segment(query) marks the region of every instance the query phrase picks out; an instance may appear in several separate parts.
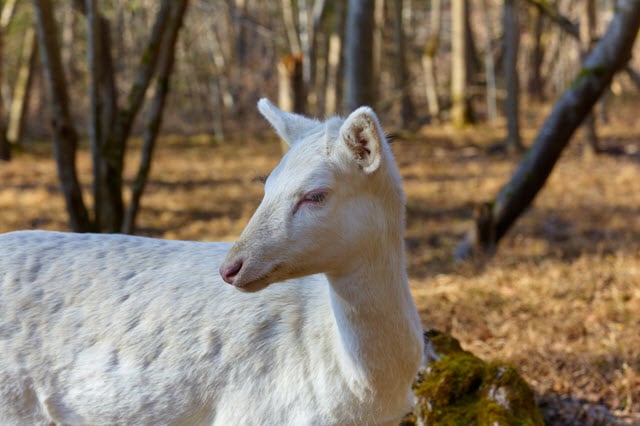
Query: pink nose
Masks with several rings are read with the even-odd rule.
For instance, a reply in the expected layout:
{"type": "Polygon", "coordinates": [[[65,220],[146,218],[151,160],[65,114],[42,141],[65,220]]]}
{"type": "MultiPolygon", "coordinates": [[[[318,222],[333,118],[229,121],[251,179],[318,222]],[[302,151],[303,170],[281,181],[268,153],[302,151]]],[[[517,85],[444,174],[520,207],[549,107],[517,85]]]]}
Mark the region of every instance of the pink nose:
{"type": "Polygon", "coordinates": [[[223,264],[220,268],[219,272],[222,278],[225,282],[229,284],[233,284],[234,280],[241,269],[243,265],[243,260],[239,260],[227,265],[223,264]]]}

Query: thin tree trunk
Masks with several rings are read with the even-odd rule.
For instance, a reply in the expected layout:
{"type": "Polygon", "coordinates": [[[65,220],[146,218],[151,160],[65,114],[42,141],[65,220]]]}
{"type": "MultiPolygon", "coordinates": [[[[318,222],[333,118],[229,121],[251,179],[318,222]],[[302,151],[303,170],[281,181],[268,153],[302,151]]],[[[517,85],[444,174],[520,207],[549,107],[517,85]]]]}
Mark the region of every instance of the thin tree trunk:
{"type": "MultiPolygon", "coordinates": [[[[581,50],[581,56],[583,60],[591,50],[595,41],[596,15],[595,0],[583,0],[581,14],[580,25],[579,29],[581,50]]],[[[586,143],[584,146],[584,151],[585,155],[590,156],[600,151],[599,140],[597,133],[595,115],[593,111],[588,114],[583,127],[586,138],[586,143]]]]}
{"type": "Polygon", "coordinates": [[[91,230],[91,225],[76,172],[76,153],[78,137],[69,112],[69,100],[59,47],[58,35],[53,15],[53,8],[50,0],[33,0],[36,18],[41,57],[49,92],[51,108],[54,152],[62,190],[69,215],[71,229],[77,232],[86,232],[91,230]]]}
{"type": "Polygon", "coordinates": [[[524,210],[528,207],[545,183],[560,155],[575,131],[589,113],[616,73],[621,70],[630,59],[632,50],[640,25],[640,3],[636,0],[620,0],[615,14],[605,34],[587,57],[572,86],[566,90],[543,125],[528,153],[521,162],[509,181],[490,204],[491,208],[490,220],[484,220],[484,227],[491,228],[482,232],[470,232],[457,251],[457,258],[462,259],[475,254],[490,251],[504,235],[524,210]],[[478,239],[478,235],[490,235],[492,240],[484,241],[478,239]]]}
{"type": "Polygon", "coordinates": [[[374,98],[379,94],[380,84],[382,73],[383,30],[385,23],[385,0],[373,0],[373,10],[372,47],[372,80],[375,86],[372,88],[374,98]]]}
{"type": "Polygon", "coordinates": [[[289,43],[289,47],[292,54],[296,55],[302,53],[301,43],[298,37],[298,32],[297,30],[295,17],[293,9],[293,0],[282,0],[281,4],[282,6],[283,20],[287,36],[289,43]]]}
{"type": "Polygon", "coordinates": [[[439,45],[440,39],[442,12],[440,0],[431,0],[430,23],[430,31],[422,58],[422,63],[425,80],[425,92],[429,113],[433,120],[438,121],[440,117],[440,109],[437,88],[437,84],[435,66],[435,59],[439,45]]]}
{"type": "Polygon", "coordinates": [[[534,15],[530,20],[530,29],[533,39],[533,46],[530,53],[530,65],[528,82],[527,86],[529,97],[539,102],[545,102],[544,87],[541,70],[544,56],[543,45],[544,15],[538,8],[530,7],[530,15],[534,15]]]}
{"type": "Polygon", "coordinates": [[[373,69],[373,58],[374,0],[349,0],[348,5],[345,62],[346,110],[350,112],[362,105],[374,106],[375,102],[375,93],[372,69],[373,69]]]}
{"type": "Polygon", "coordinates": [[[26,31],[21,53],[20,66],[16,80],[10,106],[9,119],[7,129],[7,139],[12,143],[16,145],[21,145],[23,133],[29,102],[34,72],[37,60],[38,50],[38,44],[36,38],[36,32],[34,27],[30,26],[26,31]]]}
{"type": "Polygon", "coordinates": [[[482,3],[484,22],[486,27],[485,50],[486,85],[487,121],[492,124],[497,118],[497,105],[495,64],[494,61],[491,26],[490,18],[488,13],[489,7],[487,0],[483,0],[482,3]]]}
{"type": "Polygon", "coordinates": [[[340,1],[334,3],[335,10],[333,28],[329,40],[329,45],[327,55],[327,81],[325,97],[325,115],[329,116],[338,112],[338,108],[340,101],[342,74],[342,48],[345,30],[345,11],[344,2],[340,1]]]}
{"type": "Polygon", "coordinates": [[[505,106],[505,114],[507,118],[507,125],[508,131],[506,143],[507,149],[511,152],[520,152],[524,149],[522,143],[520,135],[519,104],[519,78],[517,64],[519,45],[519,24],[517,14],[516,5],[514,0],[504,0],[504,17],[505,61],[506,97],[505,106]]]}
{"type": "Polygon", "coordinates": [[[160,51],[161,41],[168,25],[173,0],[163,0],[157,13],[150,37],[140,58],[136,77],[127,97],[126,105],[119,108],[110,131],[104,138],[102,151],[105,159],[104,168],[104,181],[105,185],[102,189],[105,199],[101,216],[105,232],[121,232],[125,213],[123,195],[123,174],[124,158],[128,138],[135,118],[144,100],[146,92],[155,71],[160,51]]]}
{"type": "Polygon", "coordinates": [[[163,113],[166,97],[169,91],[169,84],[174,64],[176,43],[178,35],[189,0],[173,0],[170,13],[169,26],[162,40],[162,49],[163,54],[159,61],[156,82],[156,89],[152,101],[145,131],[140,163],[137,174],[132,187],[132,195],[124,222],[122,232],[130,234],[135,233],[135,225],[141,199],[151,168],[151,161],[160,127],[162,123],[163,113]]]}
{"type": "Polygon", "coordinates": [[[462,128],[470,122],[470,110],[468,88],[468,81],[467,70],[468,72],[467,57],[466,16],[468,9],[468,4],[467,0],[452,0],[451,4],[452,26],[452,67],[451,90],[451,121],[454,127],[462,128]]]}
{"type": "Polygon", "coordinates": [[[406,63],[405,38],[403,28],[403,0],[392,0],[391,4],[393,11],[393,28],[395,49],[396,57],[394,63],[394,70],[395,88],[396,92],[400,94],[400,115],[403,126],[408,125],[411,121],[415,119],[415,110],[410,95],[408,80],[408,72],[406,63]]]}
{"type": "Polygon", "coordinates": [[[97,8],[96,0],[85,0],[87,27],[87,54],[89,73],[89,94],[90,102],[88,131],[90,143],[93,172],[93,179],[92,188],[94,203],[94,225],[97,230],[102,228],[101,222],[102,200],[101,190],[102,162],[100,150],[102,146],[100,128],[100,120],[101,114],[99,100],[100,95],[99,90],[99,71],[101,67],[99,51],[100,47],[100,33],[98,25],[99,15],[97,8]]]}
{"type": "MultiPolygon", "coordinates": [[[[11,150],[8,138],[7,138],[5,118],[4,107],[3,94],[1,90],[3,75],[3,67],[0,63],[0,160],[9,161],[11,157],[11,150]]],[[[4,39],[6,30],[14,14],[16,3],[17,0],[9,0],[4,3],[0,17],[0,58],[2,58],[4,53],[4,39]]]]}

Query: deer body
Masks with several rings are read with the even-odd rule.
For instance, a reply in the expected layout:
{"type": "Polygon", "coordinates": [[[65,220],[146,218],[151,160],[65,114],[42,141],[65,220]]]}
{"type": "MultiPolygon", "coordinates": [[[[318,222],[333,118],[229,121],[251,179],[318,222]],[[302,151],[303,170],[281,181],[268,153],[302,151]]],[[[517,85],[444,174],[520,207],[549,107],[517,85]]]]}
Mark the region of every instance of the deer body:
{"type": "Polygon", "coordinates": [[[264,200],[236,244],[167,241],[119,235],[84,235],[34,231],[0,234],[0,418],[3,424],[67,424],[206,425],[253,424],[303,425],[394,424],[410,408],[410,385],[422,358],[421,324],[409,290],[404,266],[403,227],[403,196],[395,165],[372,110],[360,108],[344,121],[336,118],[323,123],[280,111],[264,100],[259,108],[292,148],[267,180],[264,200]]]}

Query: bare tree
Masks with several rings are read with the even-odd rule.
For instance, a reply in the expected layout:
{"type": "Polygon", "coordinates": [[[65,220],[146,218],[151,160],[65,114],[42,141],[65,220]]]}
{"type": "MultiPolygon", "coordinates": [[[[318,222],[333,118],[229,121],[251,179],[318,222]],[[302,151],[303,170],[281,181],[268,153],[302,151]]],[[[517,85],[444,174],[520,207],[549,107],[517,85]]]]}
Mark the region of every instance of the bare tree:
{"type": "Polygon", "coordinates": [[[342,56],[343,50],[343,42],[345,31],[345,7],[343,1],[337,1],[333,3],[334,7],[334,21],[332,24],[332,29],[329,40],[327,55],[327,78],[325,94],[325,115],[331,115],[336,113],[340,104],[341,87],[343,66],[342,56]]]}
{"type": "Polygon", "coordinates": [[[435,60],[440,41],[441,23],[442,17],[441,0],[431,0],[429,35],[427,39],[422,57],[422,63],[425,81],[425,88],[428,108],[430,116],[434,120],[439,120],[440,112],[440,107],[438,98],[435,65],[435,60]]]}
{"type": "Polygon", "coordinates": [[[37,29],[42,61],[50,96],[54,152],[62,191],[69,216],[71,229],[78,232],[85,232],[92,229],[90,218],[84,202],[76,170],[76,153],[78,141],[78,136],[69,112],[69,97],[60,53],[60,49],[51,0],[33,0],[37,25],[37,29]]]}
{"type": "Polygon", "coordinates": [[[393,12],[393,28],[395,51],[396,54],[394,64],[395,90],[400,96],[400,114],[403,125],[406,125],[415,118],[415,112],[409,89],[408,78],[409,74],[407,66],[405,48],[406,42],[403,27],[403,0],[392,0],[391,4],[393,12]]]}
{"type": "MultiPolygon", "coordinates": [[[[7,137],[5,121],[4,119],[3,96],[1,89],[2,71],[2,67],[0,64],[0,160],[8,161],[11,156],[11,151],[7,137]]],[[[4,51],[4,35],[14,13],[17,0],[7,0],[2,6],[2,10],[0,13],[0,57],[3,57],[4,51]]]]}
{"type": "MultiPolygon", "coordinates": [[[[33,0],[37,18],[40,49],[49,87],[54,131],[54,144],[60,177],[71,221],[71,228],[76,231],[93,231],[122,232],[125,215],[123,195],[123,169],[127,142],[134,120],[144,101],[147,89],[155,74],[161,53],[174,48],[175,40],[166,35],[178,30],[188,0],[163,0],[157,13],[150,37],[140,58],[135,79],[122,106],[118,106],[115,72],[112,59],[109,21],[101,15],[94,0],[74,0],[73,6],[88,17],[88,51],[90,76],[91,119],[89,125],[94,171],[93,189],[94,203],[94,216],[92,221],[85,206],[76,176],[75,157],[78,136],[70,117],[68,95],[57,36],[57,32],[50,0],[33,0]]],[[[165,105],[163,100],[158,105],[165,105]]],[[[150,119],[156,121],[152,114],[150,119]]]]}
{"type": "Polygon", "coordinates": [[[504,0],[504,14],[503,19],[504,33],[505,59],[504,63],[505,67],[506,93],[505,110],[505,114],[507,118],[507,127],[508,131],[506,143],[507,149],[512,152],[519,152],[524,149],[522,143],[520,135],[519,104],[519,80],[517,62],[519,46],[519,25],[516,7],[515,0],[504,0]]]}
{"type": "Polygon", "coordinates": [[[462,127],[471,122],[470,100],[468,91],[467,36],[468,25],[466,25],[468,9],[468,0],[451,0],[452,29],[452,66],[451,89],[451,122],[456,127],[462,127]]]}
{"type": "Polygon", "coordinates": [[[346,110],[351,111],[362,105],[373,105],[375,94],[372,67],[373,69],[373,45],[372,41],[374,24],[374,0],[349,0],[348,4],[345,61],[346,110]]]}
{"type": "Polygon", "coordinates": [[[584,61],[582,69],[576,77],[573,85],[565,91],[542,126],[533,145],[519,165],[509,181],[501,190],[493,201],[487,204],[487,213],[481,216],[457,251],[457,258],[465,258],[478,253],[488,253],[506,233],[522,212],[528,207],[545,183],[560,155],[576,129],[589,113],[616,73],[624,68],[631,56],[631,52],[640,26],[640,3],[636,0],[619,0],[616,12],[605,34],[584,61]]]}
{"type": "Polygon", "coordinates": [[[30,25],[24,35],[24,39],[20,56],[20,61],[17,75],[11,100],[7,130],[7,139],[12,143],[16,145],[21,145],[23,132],[25,124],[35,69],[38,53],[38,44],[36,38],[36,32],[34,26],[30,25]]]}

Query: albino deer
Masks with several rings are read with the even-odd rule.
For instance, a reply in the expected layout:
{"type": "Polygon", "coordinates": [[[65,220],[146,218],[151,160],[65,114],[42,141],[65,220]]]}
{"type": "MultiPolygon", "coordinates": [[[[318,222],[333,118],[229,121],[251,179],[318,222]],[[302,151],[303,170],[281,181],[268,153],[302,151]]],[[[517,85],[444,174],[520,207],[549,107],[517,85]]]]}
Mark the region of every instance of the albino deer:
{"type": "Polygon", "coordinates": [[[422,358],[421,323],[409,290],[404,257],[404,197],[394,159],[373,110],[363,106],[344,119],[334,118],[321,122],[279,110],[264,98],[258,108],[291,148],[267,179],[263,201],[233,248],[229,244],[170,241],[120,235],[99,235],[28,231],[0,235],[0,424],[5,425],[350,425],[396,424],[412,403],[410,386],[422,358]]]}

